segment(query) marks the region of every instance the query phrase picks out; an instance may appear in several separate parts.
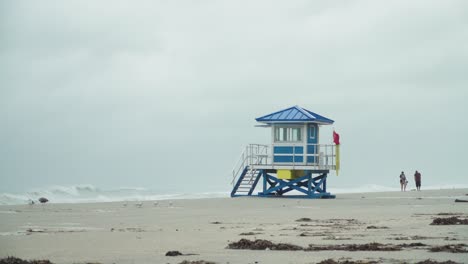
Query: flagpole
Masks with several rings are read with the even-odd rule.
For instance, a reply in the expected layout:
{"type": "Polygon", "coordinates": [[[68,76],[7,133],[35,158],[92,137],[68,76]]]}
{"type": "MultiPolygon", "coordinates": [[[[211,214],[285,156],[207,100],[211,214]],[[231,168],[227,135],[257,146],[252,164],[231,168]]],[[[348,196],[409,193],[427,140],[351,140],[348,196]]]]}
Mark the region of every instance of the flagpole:
{"type": "Polygon", "coordinates": [[[336,152],[335,159],[335,169],[337,177],[339,175],[340,163],[340,139],[339,134],[334,131],[336,130],[333,130],[333,140],[335,144],[335,154],[336,152]]]}
{"type": "Polygon", "coordinates": [[[336,171],[336,176],[340,175],[339,174],[340,164],[340,145],[335,145],[336,151],[335,161],[336,171]]]}

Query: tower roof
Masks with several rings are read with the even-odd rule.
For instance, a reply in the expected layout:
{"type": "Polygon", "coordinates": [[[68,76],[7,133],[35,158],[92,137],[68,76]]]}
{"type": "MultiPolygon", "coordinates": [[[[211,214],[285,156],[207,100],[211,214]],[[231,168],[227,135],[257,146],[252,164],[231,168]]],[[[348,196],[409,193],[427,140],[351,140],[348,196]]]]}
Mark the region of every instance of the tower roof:
{"type": "Polygon", "coordinates": [[[312,123],[325,124],[325,125],[334,123],[334,121],[325,117],[315,113],[296,105],[292,107],[260,117],[256,118],[256,121],[259,122],[268,124],[277,123],[312,123]]]}

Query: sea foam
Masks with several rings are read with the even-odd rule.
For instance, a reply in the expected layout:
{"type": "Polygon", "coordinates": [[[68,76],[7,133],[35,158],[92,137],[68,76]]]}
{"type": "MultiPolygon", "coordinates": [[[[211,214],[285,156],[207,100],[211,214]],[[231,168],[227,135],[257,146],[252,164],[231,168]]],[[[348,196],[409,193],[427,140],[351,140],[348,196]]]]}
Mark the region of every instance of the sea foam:
{"type": "Polygon", "coordinates": [[[0,205],[4,205],[27,204],[30,200],[37,202],[38,198],[45,197],[52,203],[87,203],[104,202],[127,201],[167,200],[170,199],[190,199],[207,198],[228,197],[229,195],[228,191],[222,192],[185,193],[163,193],[149,189],[128,187],[104,190],[91,185],[79,185],[75,186],[53,186],[41,189],[32,190],[25,193],[4,193],[0,194],[0,205]]]}
{"type": "MultiPolygon", "coordinates": [[[[75,186],[53,186],[46,188],[33,190],[23,193],[4,193],[0,194],[0,205],[7,205],[26,204],[32,200],[36,202],[39,197],[46,197],[52,203],[88,203],[105,202],[128,201],[142,201],[161,200],[184,199],[193,199],[216,198],[229,197],[230,190],[214,192],[184,193],[163,193],[159,191],[149,189],[141,188],[128,187],[104,190],[91,185],[79,185],[75,186]]],[[[399,186],[395,187],[391,187],[371,184],[356,187],[344,188],[328,188],[327,191],[333,194],[348,193],[387,192],[400,191],[399,186]]],[[[468,188],[467,184],[455,184],[453,185],[427,186],[422,190],[454,189],[455,188],[468,188]]],[[[256,192],[261,191],[261,187],[257,186],[256,192]]]]}

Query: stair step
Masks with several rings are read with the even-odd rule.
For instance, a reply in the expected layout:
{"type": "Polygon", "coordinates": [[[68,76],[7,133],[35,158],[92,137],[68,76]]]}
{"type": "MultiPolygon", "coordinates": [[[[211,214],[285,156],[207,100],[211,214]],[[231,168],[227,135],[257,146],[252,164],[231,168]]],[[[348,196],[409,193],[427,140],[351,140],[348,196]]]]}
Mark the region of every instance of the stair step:
{"type": "Polygon", "coordinates": [[[258,182],[259,178],[261,175],[260,170],[252,169],[252,168],[248,166],[246,167],[245,168],[244,172],[241,176],[240,174],[241,179],[239,179],[237,184],[238,184],[235,190],[234,191],[234,195],[245,196],[251,195],[252,191],[252,189],[257,182],[258,182]]]}

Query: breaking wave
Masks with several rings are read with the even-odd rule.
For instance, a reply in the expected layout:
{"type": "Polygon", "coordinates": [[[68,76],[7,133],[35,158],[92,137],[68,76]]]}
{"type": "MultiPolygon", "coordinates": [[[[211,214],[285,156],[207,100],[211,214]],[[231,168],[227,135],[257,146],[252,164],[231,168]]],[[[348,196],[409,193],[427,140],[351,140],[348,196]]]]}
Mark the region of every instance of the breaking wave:
{"type": "MultiPolygon", "coordinates": [[[[38,190],[33,190],[22,194],[4,193],[0,194],[0,205],[7,205],[26,204],[31,200],[36,201],[41,197],[46,197],[51,203],[86,203],[105,202],[128,201],[145,201],[158,200],[181,199],[193,199],[216,198],[229,197],[230,191],[190,193],[164,193],[153,190],[142,188],[137,188],[129,187],[105,190],[96,187],[91,185],[80,185],[76,186],[54,186],[38,190]]],[[[394,191],[400,191],[399,187],[390,187],[372,184],[357,187],[343,188],[328,188],[328,191],[334,194],[345,193],[391,192],[394,191]]],[[[424,190],[454,189],[459,188],[468,188],[467,184],[456,184],[454,185],[427,186],[422,189],[424,190]]],[[[259,186],[255,191],[260,191],[259,186]]]]}
{"type": "Polygon", "coordinates": [[[210,198],[229,197],[229,192],[214,192],[192,193],[172,193],[172,194],[157,192],[156,191],[143,188],[136,188],[128,187],[106,190],[101,190],[101,189],[91,185],[79,185],[77,186],[54,186],[40,190],[34,190],[20,194],[4,193],[0,194],[0,205],[6,205],[25,204],[32,200],[36,201],[41,197],[46,197],[50,202],[57,203],[85,203],[104,202],[127,201],[167,200],[168,199],[193,199],[210,198]]]}

